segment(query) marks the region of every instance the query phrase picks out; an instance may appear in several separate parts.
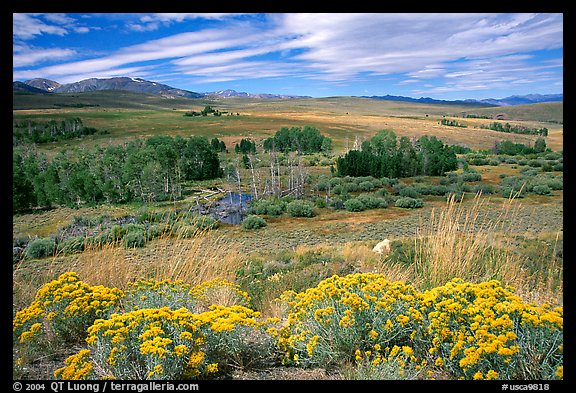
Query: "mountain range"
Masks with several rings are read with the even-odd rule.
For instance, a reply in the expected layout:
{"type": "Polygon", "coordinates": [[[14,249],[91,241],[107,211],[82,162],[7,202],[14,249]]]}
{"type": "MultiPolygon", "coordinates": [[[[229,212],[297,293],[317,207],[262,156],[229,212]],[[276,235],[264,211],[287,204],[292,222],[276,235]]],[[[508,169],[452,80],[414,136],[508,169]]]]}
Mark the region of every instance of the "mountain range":
{"type": "MultiPolygon", "coordinates": [[[[304,98],[309,96],[284,95],[264,93],[259,94],[240,92],[230,89],[220,91],[199,93],[172,87],[167,85],[138,78],[128,77],[115,77],[111,78],[92,78],[72,83],[62,84],[48,79],[40,78],[31,79],[24,82],[18,81],[13,82],[13,92],[40,93],[77,93],[101,90],[124,90],[161,96],[165,98],[176,98],[229,97],[239,97],[279,99],[304,98]]],[[[380,96],[362,96],[362,98],[423,103],[461,104],[481,104],[497,106],[503,106],[529,104],[543,102],[554,102],[563,101],[563,94],[550,94],[546,95],[534,94],[521,96],[515,95],[499,99],[490,99],[476,100],[472,99],[462,100],[439,100],[428,97],[414,98],[410,97],[390,95],[380,96]]]]}
{"type": "Polygon", "coordinates": [[[478,100],[473,99],[459,100],[439,100],[428,97],[413,98],[409,97],[388,95],[382,96],[362,96],[362,98],[366,98],[386,100],[410,102],[423,103],[456,104],[462,105],[471,104],[471,105],[484,104],[496,106],[507,106],[529,104],[544,102],[558,102],[563,101],[563,94],[549,94],[545,95],[535,94],[530,94],[521,96],[515,95],[499,99],[493,99],[493,98],[478,100]]]}

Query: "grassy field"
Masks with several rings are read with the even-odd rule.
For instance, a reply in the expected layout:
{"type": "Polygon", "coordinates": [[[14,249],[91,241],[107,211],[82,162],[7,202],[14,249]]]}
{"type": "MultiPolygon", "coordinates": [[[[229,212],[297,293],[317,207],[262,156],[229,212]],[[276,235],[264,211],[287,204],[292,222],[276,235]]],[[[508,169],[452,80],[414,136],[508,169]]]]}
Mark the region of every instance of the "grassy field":
{"type": "MultiPolygon", "coordinates": [[[[287,305],[278,299],[288,291],[303,292],[313,288],[334,275],[381,274],[390,280],[399,280],[422,292],[439,288],[455,276],[475,285],[494,279],[515,287],[523,302],[563,304],[563,190],[556,189],[548,195],[529,193],[524,197],[508,199],[498,194],[476,196],[467,192],[460,201],[440,196],[425,196],[422,209],[406,209],[393,206],[356,212],[316,206],[314,217],[266,216],[266,227],[250,231],[239,225],[221,224],[217,229],[184,236],[164,236],[150,240],[142,247],[123,247],[121,243],[86,247],[83,252],[22,260],[13,264],[13,314],[31,305],[39,288],[66,272],[74,271],[90,286],[102,285],[127,292],[137,279],[178,280],[194,287],[214,279],[227,279],[250,296],[250,306],[264,317],[286,322],[287,305]],[[371,249],[384,238],[392,240],[392,251],[380,256],[371,249]]],[[[563,150],[562,103],[500,108],[463,105],[418,104],[347,97],[309,99],[269,100],[237,98],[205,100],[166,99],[130,93],[97,92],[48,96],[14,95],[13,119],[59,119],[79,116],[85,125],[110,133],[37,146],[49,155],[69,147],[113,144],[151,135],[204,135],[225,141],[229,151],[244,137],[261,142],[282,127],[314,126],[334,141],[334,157],[350,149],[355,141],[365,140],[381,129],[392,129],[400,137],[436,136],[445,143],[463,145],[475,149],[489,149],[502,139],[532,145],[537,137],[504,133],[477,128],[494,120],[460,117],[465,113],[492,115],[505,113],[505,122],[532,127],[548,127],[547,146],[555,151],[563,150]],[[206,105],[234,115],[195,117],[183,116],[186,111],[201,111],[206,105]],[[444,117],[466,124],[467,128],[440,125],[444,117]]],[[[144,206],[136,203],[126,205],[59,208],[13,216],[13,238],[51,237],[81,217],[107,216],[114,218],[138,215],[144,206]]],[[[248,368],[245,363],[234,363],[232,379],[325,379],[402,378],[403,371],[371,375],[359,362],[353,363],[353,352],[345,359],[338,355],[338,367],[329,373],[323,368],[285,367],[276,359],[272,366],[248,368]]],[[[87,346],[82,340],[70,347],[60,346],[49,335],[41,351],[25,355],[26,347],[14,345],[13,375],[20,379],[52,379],[54,370],[63,366],[65,357],[87,346]]],[[[501,162],[497,165],[469,166],[482,175],[482,183],[497,188],[503,178],[521,175],[526,165],[501,162]]],[[[457,361],[451,370],[443,369],[427,349],[418,355],[428,362],[427,373],[416,373],[419,379],[452,379],[459,375],[457,361]]],[[[147,207],[164,211],[193,205],[193,194],[186,201],[153,203],[147,207]]],[[[187,186],[199,189],[215,186],[236,191],[236,185],[219,179],[187,186]]],[[[306,167],[314,182],[321,175],[330,176],[329,163],[306,167]]],[[[402,178],[407,185],[417,182],[439,184],[443,177],[402,178]]],[[[241,169],[243,191],[250,192],[251,170],[241,169]]],[[[222,162],[233,162],[240,157],[233,153],[221,153],[222,162]]],[[[229,290],[215,301],[230,304],[229,290]]],[[[523,346],[521,358],[539,346],[523,346]]],[[[256,170],[264,177],[269,168],[265,165],[256,170]]],[[[541,341],[558,347],[553,339],[541,341]]],[[[562,172],[554,170],[550,176],[562,176],[562,172]]]]}
{"type": "MultiPolygon", "coordinates": [[[[457,116],[465,112],[496,111],[492,107],[465,105],[422,104],[348,97],[317,98],[273,100],[231,98],[212,100],[163,100],[153,96],[144,96],[128,93],[95,92],[64,97],[40,96],[34,101],[31,95],[15,95],[13,118],[50,119],[68,117],[80,117],[86,126],[109,131],[109,134],[86,137],[80,141],[69,141],[41,146],[48,152],[65,146],[121,143],[133,138],[157,135],[204,135],[210,138],[217,137],[230,146],[247,137],[260,140],[270,136],[282,127],[301,127],[305,125],[315,126],[324,134],[333,139],[335,152],[339,154],[352,146],[357,138],[366,139],[383,129],[392,129],[398,136],[419,137],[423,135],[435,135],[446,143],[463,145],[474,149],[490,148],[499,140],[508,139],[518,143],[533,143],[537,137],[497,132],[473,127],[492,122],[487,119],[463,119],[460,123],[467,124],[468,128],[439,125],[440,120],[445,116],[457,116]],[[186,117],[183,113],[193,110],[199,111],[209,104],[216,110],[231,112],[235,116],[208,117],[186,117]],[[92,106],[77,108],[70,107],[78,100],[92,106]],[[59,102],[60,107],[54,108],[53,101],[59,102]]],[[[509,122],[534,127],[545,127],[549,129],[548,146],[555,150],[563,150],[563,128],[561,124],[547,122],[549,112],[556,118],[562,114],[557,105],[550,104],[552,109],[536,103],[534,115],[530,107],[519,110],[507,109],[511,116],[509,122]]]]}

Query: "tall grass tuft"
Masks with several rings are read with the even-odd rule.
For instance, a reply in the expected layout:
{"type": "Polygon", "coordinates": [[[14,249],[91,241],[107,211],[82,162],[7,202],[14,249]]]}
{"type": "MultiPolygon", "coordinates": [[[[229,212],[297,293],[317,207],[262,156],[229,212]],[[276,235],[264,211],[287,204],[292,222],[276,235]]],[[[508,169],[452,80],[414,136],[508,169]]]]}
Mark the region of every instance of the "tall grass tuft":
{"type": "Polygon", "coordinates": [[[147,240],[143,247],[125,247],[120,239],[109,241],[85,241],[84,252],[68,256],[57,252],[50,260],[38,260],[34,265],[26,264],[17,267],[13,273],[13,292],[15,300],[14,309],[18,309],[32,301],[34,294],[41,286],[68,271],[74,271],[88,283],[92,285],[101,285],[126,290],[129,282],[136,282],[139,278],[176,281],[180,280],[193,286],[217,278],[235,282],[237,269],[244,263],[244,257],[240,250],[241,244],[230,242],[209,227],[193,226],[176,217],[171,217],[160,235],[152,240],[147,240]],[[180,229],[186,224],[186,231],[180,229]]]}
{"type": "Polygon", "coordinates": [[[196,229],[191,233],[187,233],[183,236],[163,236],[150,243],[144,248],[126,248],[109,245],[92,250],[87,250],[78,257],[75,268],[76,272],[88,281],[119,288],[124,290],[128,282],[133,282],[141,278],[152,278],[156,280],[182,281],[191,285],[196,285],[217,278],[224,279],[234,282],[237,269],[243,264],[243,258],[236,244],[231,246],[223,237],[204,229],[196,229]]]}
{"type": "Polygon", "coordinates": [[[487,199],[481,199],[479,193],[475,196],[471,207],[464,206],[462,198],[456,199],[454,195],[449,197],[445,208],[438,212],[432,208],[429,220],[421,224],[414,241],[414,257],[413,264],[414,272],[420,279],[424,290],[442,285],[454,278],[476,283],[496,279],[509,284],[518,284],[525,281],[520,268],[520,259],[517,253],[513,252],[507,232],[511,231],[514,218],[513,199],[509,199],[496,220],[487,221],[481,219],[481,214],[492,208],[487,205],[487,199]]]}

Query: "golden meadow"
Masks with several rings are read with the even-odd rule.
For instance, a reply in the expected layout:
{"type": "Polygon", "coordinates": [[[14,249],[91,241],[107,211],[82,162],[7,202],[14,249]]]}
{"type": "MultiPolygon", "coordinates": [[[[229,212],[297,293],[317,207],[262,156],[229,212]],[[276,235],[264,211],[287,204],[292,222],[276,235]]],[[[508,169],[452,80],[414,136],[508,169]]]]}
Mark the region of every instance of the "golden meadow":
{"type": "MultiPolygon", "coordinates": [[[[57,272],[63,267],[55,260],[50,270],[58,277],[38,288],[28,306],[14,313],[15,373],[36,363],[38,353],[60,354],[61,363],[54,365],[49,377],[63,379],[219,379],[241,372],[287,368],[296,372],[307,369],[336,369],[343,379],[491,379],[546,380],[563,378],[563,318],[561,265],[552,258],[545,271],[528,272],[522,265],[522,256],[514,252],[502,234],[514,217],[513,199],[500,217],[482,230],[471,231],[486,200],[477,195],[472,208],[451,197],[441,209],[432,209],[430,219],[421,224],[418,237],[411,239],[411,263],[404,263],[392,255],[376,256],[366,242],[336,246],[320,245],[298,247],[292,257],[301,262],[290,270],[270,271],[264,280],[248,273],[259,261],[243,254],[212,232],[199,231],[193,236],[175,240],[159,239],[148,246],[156,259],[147,265],[140,264],[127,248],[110,246],[80,254],[71,271],[57,272]],[[319,263],[305,262],[320,256],[325,260],[319,263]],[[75,353],[63,352],[61,348],[76,348],[75,353]]],[[[29,289],[34,284],[21,280],[15,283],[29,289]]]]}

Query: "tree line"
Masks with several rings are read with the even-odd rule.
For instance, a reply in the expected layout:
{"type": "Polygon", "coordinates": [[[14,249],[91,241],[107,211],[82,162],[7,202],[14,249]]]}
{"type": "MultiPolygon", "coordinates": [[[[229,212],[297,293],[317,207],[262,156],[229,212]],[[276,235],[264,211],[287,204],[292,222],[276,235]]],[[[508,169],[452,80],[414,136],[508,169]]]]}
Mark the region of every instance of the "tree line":
{"type": "Polygon", "coordinates": [[[508,140],[496,142],[492,150],[494,154],[517,155],[524,155],[542,153],[547,150],[547,146],[544,138],[538,138],[535,142],[533,147],[529,146],[519,143],[515,143],[508,140]]]}
{"type": "Polygon", "coordinates": [[[411,140],[404,136],[398,141],[395,133],[390,130],[382,130],[370,139],[363,142],[360,150],[352,150],[336,160],[336,170],[339,176],[351,176],[355,177],[366,176],[394,178],[410,177],[419,175],[436,176],[444,175],[445,172],[457,169],[456,149],[446,145],[435,137],[423,136],[417,140],[411,140]]]}
{"type": "Polygon", "coordinates": [[[134,201],[156,201],[182,198],[182,182],[188,180],[207,180],[223,176],[218,155],[206,138],[198,136],[183,137],[155,136],[144,140],[139,138],[123,145],[90,148],[77,148],[61,151],[49,161],[45,154],[39,152],[33,147],[20,147],[13,150],[13,208],[15,212],[37,207],[67,206],[76,207],[85,204],[110,203],[124,203],[134,201]]]}
{"type": "Polygon", "coordinates": [[[480,128],[493,130],[501,132],[513,133],[518,134],[524,134],[535,135],[548,136],[548,129],[545,127],[537,129],[518,125],[514,126],[507,122],[503,124],[504,123],[498,122],[493,122],[488,125],[480,124],[480,128]]]}
{"type": "Polygon", "coordinates": [[[29,143],[45,143],[76,138],[86,135],[91,135],[97,133],[106,133],[106,131],[98,131],[96,128],[84,126],[82,120],[78,117],[70,119],[41,121],[36,121],[29,119],[13,121],[13,146],[29,143]]]}

